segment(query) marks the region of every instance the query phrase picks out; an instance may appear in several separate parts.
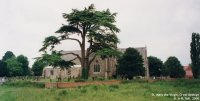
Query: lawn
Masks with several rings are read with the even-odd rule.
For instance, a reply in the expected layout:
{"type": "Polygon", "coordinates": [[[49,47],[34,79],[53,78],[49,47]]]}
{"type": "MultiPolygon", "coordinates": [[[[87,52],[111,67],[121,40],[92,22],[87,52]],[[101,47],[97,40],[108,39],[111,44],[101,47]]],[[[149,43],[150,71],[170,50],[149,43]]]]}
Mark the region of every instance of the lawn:
{"type": "MultiPolygon", "coordinates": [[[[44,88],[42,84],[38,84],[29,82],[24,82],[8,83],[0,86],[0,101],[173,101],[175,97],[171,96],[164,96],[164,94],[196,94],[194,97],[194,95],[190,97],[191,100],[198,101],[199,96],[200,92],[200,80],[189,80],[179,79],[181,80],[165,81],[148,82],[142,80],[124,81],[120,84],[110,85],[89,85],[81,87],[71,88],[60,89],[52,88],[50,89],[44,88]]],[[[188,99],[188,96],[184,96],[187,97],[188,99]]]]}

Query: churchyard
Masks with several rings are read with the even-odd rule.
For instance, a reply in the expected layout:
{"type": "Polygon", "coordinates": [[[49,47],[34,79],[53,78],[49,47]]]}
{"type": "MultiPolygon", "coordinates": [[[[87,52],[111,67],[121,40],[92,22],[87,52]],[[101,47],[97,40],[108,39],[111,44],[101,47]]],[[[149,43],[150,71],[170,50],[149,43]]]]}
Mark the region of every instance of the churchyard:
{"type": "MultiPolygon", "coordinates": [[[[8,27],[9,31],[4,31],[0,33],[10,32],[11,33],[21,34],[20,38],[15,38],[14,42],[9,38],[9,42],[6,41],[1,43],[7,43],[11,42],[14,46],[14,48],[8,45],[0,45],[3,46],[8,46],[1,49],[8,49],[2,57],[0,61],[0,101],[200,101],[200,53],[199,49],[200,45],[200,33],[192,33],[191,43],[188,42],[188,47],[182,46],[184,48],[173,47],[174,51],[186,51],[182,49],[188,49],[190,52],[191,63],[189,57],[185,57],[183,54],[175,53],[171,50],[166,50],[165,48],[173,45],[176,46],[181,46],[175,41],[171,41],[172,38],[165,41],[170,44],[168,45],[161,41],[166,38],[164,34],[169,34],[168,36],[172,36],[167,32],[153,32],[159,30],[158,26],[155,27],[157,29],[152,29],[148,26],[144,27],[145,23],[139,28],[128,23],[133,21],[134,17],[131,17],[128,22],[124,23],[125,27],[119,28],[117,27],[124,24],[118,24],[117,12],[112,12],[119,10],[110,8],[102,10],[96,8],[94,4],[90,4],[89,6],[81,9],[75,7],[70,11],[61,14],[66,23],[62,24],[58,29],[50,32],[47,30],[38,30],[43,29],[47,26],[52,29],[48,22],[46,26],[40,26],[42,20],[39,20],[37,25],[28,26],[31,22],[22,23],[21,29],[27,29],[29,34],[31,31],[34,37],[35,33],[50,33],[44,36],[41,34],[35,39],[31,37],[32,42],[22,48],[18,47],[23,43],[17,43],[17,39],[23,38],[22,42],[25,43],[29,41],[23,40],[29,38],[23,34],[28,32],[12,32],[13,28],[8,27]],[[62,41],[75,41],[78,47],[73,50],[70,50],[74,47],[72,43],[63,44],[62,41]],[[127,48],[119,48],[121,40],[132,44],[123,45],[127,48]],[[44,38],[36,41],[40,42],[39,46],[31,48],[36,42],[35,40],[41,37],[44,38]],[[118,33],[128,34],[126,38],[118,37],[118,33]],[[161,52],[159,57],[155,56],[150,56],[157,51],[161,52]],[[29,29],[27,28],[32,28],[39,25],[41,28],[35,28],[38,32],[29,29]],[[189,60],[184,60],[184,66],[178,58],[178,57],[183,61],[184,57],[189,60]],[[166,57],[165,62],[158,58],[161,57],[166,57]],[[156,40],[152,38],[161,39],[154,43],[149,43],[156,40]],[[131,31],[126,31],[126,27],[130,26],[131,31]],[[12,51],[17,48],[22,50],[16,50],[16,55],[12,51]],[[148,43],[148,49],[150,50],[147,55],[147,48],[146,43],[148,43]],[[146,46],[138,47],[134,47],[140,45],[141,43],[146,46]],[[28,59],[33,59],[31,66],[28,59]],[[153,37],[154,33],[158,33],[157,37],[153,37]],[[29,52],[33,52],[28,55],[27,56],[23,55],[29,52]],[[162,43],[161,45],[153,46],[155,44],[162,43]],[[25,53],[25,47],[29,49],[25,53]],[[141,33],[142,37],[137,38],[141,33]],[[165,37],[160,38],[158,36],[160,35],[165,37]],[[155,47],[158,50],[151,50],[155,47]],[[147,32],[142,32],[142,30],[147,30],[147,32]],[[65,46],[61,49],[60,45],[65,46]],[[139,40],[140,44],[136,44],[139,40]],[[164,46],[163,50],[159,50],[164,46]],[[22,52],[20,56],[18,52],[22,52]],[[54,35],[49,34],[54,32],[54,35]],[[140,29],[135,32],[136,29],[140,29]],[[143,38],[145,41],[141,41],[143,38]]],[[[171,28],[170,33],[182,33],[182,31],[178,32],[174,29],[179,25],[173,26],[165,26],[159,29],[171,28]]],[[[58,27],[56,23],[52,21],[52,23],[56,29],[58,27]]],[[[126,16],[122,22],[126,21],[129,16],[126,16]]],[[[168,25],[168,24],[163,23],[159,26],[168,25]]],[[[145,17],[151,18],[151,16],[142,15],[145,17]]],[[[37,17],[33,16],[35,23],[37,17]]],[[[191,29],[184,32],[191,32],[191,29]]],[[[180,13],[175,12],[172,15],[180,13]]],[[[175,18],[173,22],[177,23],[175,18]]],[[[9,23],[7,24],[9,25],[15,26],[9,23]]],[[[190,24],[194,26],[198,24],[190,24]]],[[[180,41],[179,43],[186,44],[180,41]]],[[[151,21],[149,18],[147,22],[151,21]]],[[[157,23],[157,21],[150,25],[157,23]]],[[[53,18],[55,16],[49,16],[53,18]]],[[[21,8],[21,4],[20,7],[15,8],[21,8]]],[[[167,12],[169,7],[167,7],[167,12]]]]}
{"type": "MultiPolygon", "coordinates": [[[[7,82],[1,85],[0,86],[0,101],[81,101],[135,101],[175,101],[179,99],[184,99],[188,101],[192,100],[195,101],[199,101],[200,87],[200,80],[196,79],[189,80],[185,79],[178,79],[174,80],[159,80],[155,81],[137,80],[129,80],[121,81],[121,83],[117,84],[102,84],[98,85],[94,84],[83,86],[79,86],[71,88],[45,88],[44,82],[35,82],[24,80],[18,80],[10,82],[7,82]]],[[[89,81],[84,81],[87,82],[91,82],[89,81]]],[[[110,80],[105,80],[108,81],[110,80]]]]}

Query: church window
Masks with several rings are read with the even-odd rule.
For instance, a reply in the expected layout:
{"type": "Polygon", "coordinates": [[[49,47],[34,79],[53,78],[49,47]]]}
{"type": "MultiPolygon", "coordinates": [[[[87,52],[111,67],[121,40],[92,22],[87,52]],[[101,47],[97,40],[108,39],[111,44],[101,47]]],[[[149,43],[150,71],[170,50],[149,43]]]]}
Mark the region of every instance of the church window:
{"type": "Polygon", "coordinates": [[[94,72],[100,72],[100,65],[98,64],[94,64],[94,72]]]}

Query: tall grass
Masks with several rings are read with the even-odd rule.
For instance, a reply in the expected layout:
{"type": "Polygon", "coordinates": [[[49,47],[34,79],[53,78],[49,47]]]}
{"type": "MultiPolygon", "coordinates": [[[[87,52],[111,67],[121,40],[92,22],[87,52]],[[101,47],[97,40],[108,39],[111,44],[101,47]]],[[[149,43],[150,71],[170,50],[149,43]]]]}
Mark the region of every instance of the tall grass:
{"type": "Polygon", "coordinates": [[[8,81],[2,84],[4,85],[1,86],[5,86],[16,87],[31,87],[44,88],[45,87],[45,83],[43,82],[38,82],[26,81],[22,80],[18,80],[16,81],[8,81]]]}
{"type": "Polygon", "coordinates": [[[109,85],[92,85],[82,86],[74,88],[59,89],[53,88],[50,89],[42,88],[42,86],[38,86],[33,82],[21,82],[23,81],[15,82],[11,82],[7,83],[2,86],[0,86],[0,101],[173,101],[173,97],[154,97],[153,98],[152,93],[156,94],[161,93],[177,93],[181,92],[186,93],[200,93],[200,80],[189,80],[177,79],[179,80],[169,81],[163,81],[149,82],[140,80],[134,81],[126,81],[121,84],[109,85]]]}

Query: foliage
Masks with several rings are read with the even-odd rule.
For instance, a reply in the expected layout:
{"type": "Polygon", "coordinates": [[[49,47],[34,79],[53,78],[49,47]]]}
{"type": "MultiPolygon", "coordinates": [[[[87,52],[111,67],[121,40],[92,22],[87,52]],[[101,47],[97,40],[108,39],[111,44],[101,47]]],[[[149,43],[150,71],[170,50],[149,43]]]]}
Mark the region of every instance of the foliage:
{"type": "Polygon", "coordinates": [[[134,77],[132,76],[137,76],[144,75],[145,70],[143,66],[143,61],[142,57],[136,49],[132,48],[127,48],[125,52],[118,60],[117,70],[117,74],[121,76],[122,77],[131,79],[134,77]]]}
{"type": "MultiPolygon", "coordinates": [[[[116,27],[115,22],[116,13],[111,13],[109,9],[101,11],[96,11],[94,6],[93,4],[83,10],[72,9],[72,12],[68,14],[64,13],[63,14],[63,18],[69,23],[66,25],[62,25],[56,32],[60,36],[50,36],[44,39],[43,46],[40,50],[46,52],[46,51],[50,46],[50,51],[54,51],[55,44],[56,45],[57,45],[61,43],[61,41],[68,40],[72,40],[78,42],[79,45],[81,50],[81,57],[77,54],[73,53],[63,54],[61,55],[69,55],[69,54],[73,55],[78,58],[81,63],[82,69],[88,73],[83,72],[82,76],[85,80],[86,79],[88,78],[89,68],[92,61],[93,61],[97,54],[94,53],[98,52],[106,48],[108,50],[117,51],[111,49],[116,49],[116,45],[119,41],[115,33],[118,33],[120,30],[116,27]],[[75,34],[77,35],[81,38],[75,38],[71,36],[75,34]],[[87,50],[85,45],[87,41],[89,44],[89,48],[88,46],[87,50]],[[94,57],[90,60],[89,57],[94,57]]],[[[106,51],[110,53],[112,51],[106,51]]]]}
{"type": "Polygon", "coordinates": [[[150,76],[154,76],[158,77],[161,76],[161,70],[163,66],[163,62],[159,59],[158,58],[153,56],[149,56],[148,59],[149,70],[150,76]]]}
{"type": "Polygon", "coordinates": [[[119,85],[113,84],[108,86],[111,88],[118,89],[119,89],[119,85]]]}
{"type": "Polygon", "coordinates": [[[190,45],[191,46],[190,51],[191,58],[192,62],[192,69],[194,78],[196,78],[200,77],[200,34],[198,33],[192,33],[192,41],[190,45]]]}
{"type": "Polygon", "coordinates": [[[10,75],[11,71],[10,70],[12,69],[9,69],[7,64],[6,61],[7,60],[16,56],[12,53],[14,52],[8,51],[7,51],[2,58],[2,60],[0,64],[1,66],[0,65],[1,71],[0,70],[1,74],[0,72],[1,76],[12,76],[10,75]]]}
{"type": "Polygon", "coordinates": [[[177,58],[173,56],[172,56],[168,58],[164,64],[164,68],[166,68],[168,72],[168,75],[173,78],[181,78],[185,76],[185,72],[183,68],[183,67],[178,59],[179,58],[177,58]]]}
{"type": "Polygon", "coordinates": [[[0,76],[25,76],[30,75],[31,72],[29,66],[28,68],[29,62],[27,57],[23,55],[17,56],[17,59],[15,56],[13,53],[14,52],[8,51],[7,51],[0,62],[0,67],[1,71],[0,72],[0,76]]]}
{"type": "Polygon", "coordinates": [[[169,69],[165,67],[164,63],[162,69],[161,67],[161,72],[162,76],[169,76],[169,69]]]}
{"type": "Polygon", "coordinates": [[[95,53],[100,56],[101,56],[102,60],[103,59],[114,56],[116,57],[120,57],[122,53],[121,52],[114,49],[105,48],[101,50],[99,50],[95,53]]]}
{"type": "Polygon", "coordinates": [[[33,71],[35,76],[41,76],[43,71],[43,68],[47,65],[41,61],[37,60],[36,60],[33,65],[32,67],[32,71],[33,71]]]}
{"type": "Polygon", "coordinates": [[[40,61],[47,65],[52,66],[55,68],[56,67],[60,67],[62,69],[67,69],[74,65],[75,64],[71,61],[66,61],[61,58],[61,54],[58,52],[53,51],[52,54],[46,54],[48,53],[43,54],[41,58],[39,58],[40,61]]]}
{"type": "Polygon", "coordinates": [[[28,58],[27,57],[23,55],[19,55],[18,57],[17,55],[17,61],[21,63],[22,65],[23,73],[22,71],[22,76],[25,76],[30,75],[29,64],[28,58]]]}
{"type": "Polygon", "coordinates": [[[8,59],[5,61],[7,65],[7,67],[9,71],[8,77],[9,76],[22,76],[23,71],[22,66],[23,65],[19,62],[17,60],[15,57],[10,57],[12,58],[8,59]]]}
{"type": "Polygon", "coordinates": [[[9,71],[7,67],[7,65],[4,61],[0,60],[0,77],[3,77],[8,75],[9,71]]]}
{"type": "Polygon", "coordinates": [[[2,61],[6,61],[6,60],[11,58],[16,56],[12,53],[14,52],[8,51],[4,54],[4,55],[2,59],[2,61]]]}
{"type": "Polygon", "coordinates": [[[67,93],[67,90],[61,90],[59,93],[60,96],[64,96],[67,95],[68,91],[67,93]]]}

